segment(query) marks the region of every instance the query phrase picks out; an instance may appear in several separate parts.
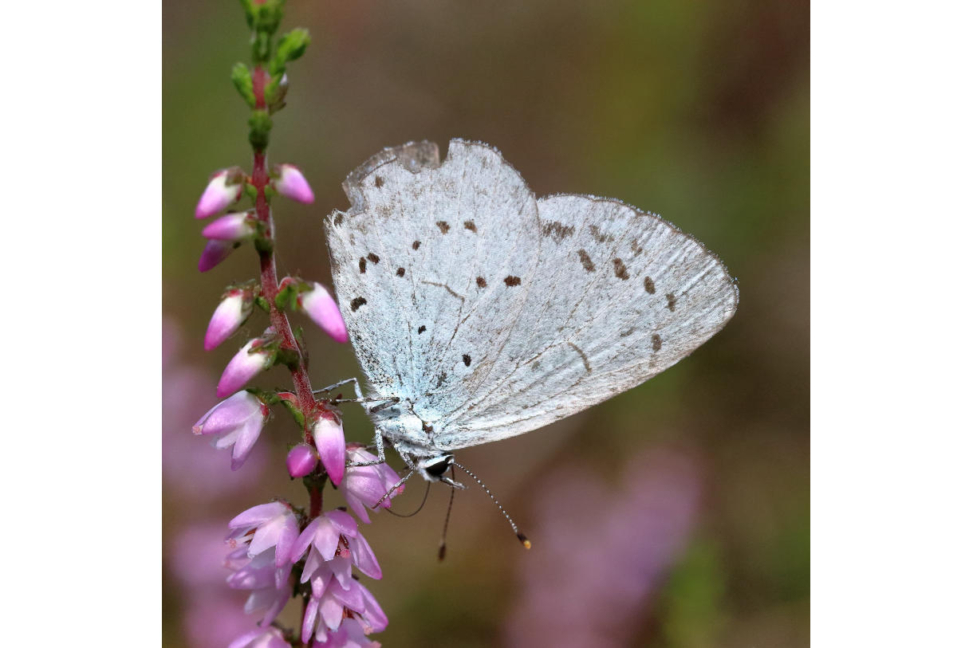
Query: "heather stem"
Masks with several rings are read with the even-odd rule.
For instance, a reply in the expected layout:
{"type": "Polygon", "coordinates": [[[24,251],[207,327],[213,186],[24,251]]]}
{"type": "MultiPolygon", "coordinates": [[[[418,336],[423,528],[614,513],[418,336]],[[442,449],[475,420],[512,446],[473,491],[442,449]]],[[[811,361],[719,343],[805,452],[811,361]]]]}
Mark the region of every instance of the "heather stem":
{"type": "MultiPolygon", "coordinates": [[[[281,348],[294,351],[301,359],[290,368],[300,411],[304,414],[305,421],[311,421],[315,406],[315,402],[306,366],[306,361],[297,343],[286,314],[277,307],[274,299],[279,287],[274,250],[275,239],[273,219],[266,195],[266,188],[269,182],[265,150],[255,148],[253,156],[253,171],[251,177],[251,183],[256,191],[255,207],[258,220],[264,224],[263,235],[269,245],[259,247],[262,292],[270,307],[270,320],[275,331],[282,339],[281,348]]],[[[264,89],[269,77],[264,69],[258,65],[253,71],[253,85],[256,102],[256,110],[266,110],[264,89]]],[[[305,442],[314,443],[309,428],[305,425],[305,442]]]]}

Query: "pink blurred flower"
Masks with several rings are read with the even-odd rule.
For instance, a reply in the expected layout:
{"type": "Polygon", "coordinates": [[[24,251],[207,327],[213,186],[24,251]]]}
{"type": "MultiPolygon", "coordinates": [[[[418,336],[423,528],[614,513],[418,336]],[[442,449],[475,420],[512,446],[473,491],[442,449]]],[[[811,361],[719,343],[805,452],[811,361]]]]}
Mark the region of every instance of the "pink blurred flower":
{"type": "Polygon", "coordinates": [[[258,628],[244,634],[233,641],[228,648],[291,648],[291,644],[285,640],[282,632],[278,629],[274,627],[268,628],[258,628]]]}
{"type": "Polygon", "coordinates": [[[249,549],[245,546],[237,549],[227,556],[227,565],[232,568],[237,567],[235,572],[226,578],[227,585],[233,589],[252,590],[250,595],[243,608],[246,614],[262,613],[260,626],[267,626],[275,619],[291,597],[291,591],[287,577],[289,567],[277,568],[273,551],[265,551],[246,561],[249,549]]]}
{"type": "Polygon", "coordinates": [[[280,175],[274,182],[276,189],[281,195],[301,203],[308,204],[313,203],[314,199],[314,195],[307,181],[301,172],[296,166],[289,164],[281,164],[275,171],[280,175]]]}
{"type": "Polygon", "coordinates": [[[238,244],[232,242],[213,240],[209,240],[206,244],[200,258],[197,269],[201,272],[206,272],[215,267],[229,256],[238,244]]]}
{"type": "Polygon", "coordinates": [[[312,432],[319,455],[331,481],[337,485],[341,484],[345,469],[345,440],[342,425],[336,418],[335,414],[328,412],[318,415],[312,426],[312,432]]]}
{"type": "MultiPolygon", "coordinates": [[[[207,502],[232,494],[247,497],[260,482],[259,476],[266,464],[266,451],[259,443],[253,450],[244,467],[234,473],[225,469],[225,456],[200,443],[200,437],[186,433],[197,421],[198,413],[212,407],[212,377],[200,368],[186,365],[179,358],[179,327],[172,319],[164,318],[163,326],[162,419],[162,467],[166,498],[177,497],[181,501],[192,501],[195,507],[205,508],[207,502]]],[[[222,543],[224,534],[222,530],[214,536],[218,551],[221,555],[226,552],[222,543]]],[[[223,575],[218,578],[219,587],[223,588],[223,575]]],[[[219,522],[221,528],[226,522],[219,522]]]]}
{"type": "Polygon", "coordinates": [[[222,398],[240,389],[259,373],[267,369],[272,365],[274,357],[273,351],[265,347],[263,339],[252,339],[243,347],[237,353],[228,364],[223,373],[217,386],[217,396],[222,398]]]}
{"type": "Polygon", "coordinates": [[[253,621],[243,613],[235,593],[227,589],[222,582],[219,591],[206,592],[188,591],[184,593],[182,625],[188,645],[194,648],[212,648],[216,646],[226,646],[237,637],[253,628],[253,621]]]}
{"type": "Polygon", "coordinates": [[[202,235],[207,239],[234,242],[250,239],[256,234],[256,217],[252,211],[228,214],[207,225],[202,231],[202,235]]]}
{"type": "Polygon", "coordinates": [[[193,433],[197,435],[219,435],[214,444],[219,450],[232,446],[231,463],[231,470],[236,470],[244,463],[254,446],[269,416],[269,408],[260,399],[246,391],[240,391],[210,409],[193,427],[193,433]]]}
{"type": "Polygon", "coordinates": [[[315,282],[312,290],[301,293],[298,297],[298,306],[320,327],[337,342],[345,343],[349,340],[347,329],[337,304],[328,290],[319,283],[315,282]]]}
{"type": "MultiPolygon", "coordinates": [[[[352,465],[348,467],[339,489],[353,512],[365,523],[371,523],[367,511],[375,506],[400,480],[399,475],[385,463],[368,466],[355,466],[354,463],[367,463],[377,460],[377,456],[356,445],[348,445],[347,456],[352,465]]],[[[404,492],[404,485],[401,485],[378,506],[382,508],[390,508],[392,498],[404,492]]]]}
{"type": "Polygon", "coordinates": [[[295,446],[289,451],[286,461],[288,471],[292,478],[301,478],[311,473],[317,465],[319,459],[316,451],[312,446],[303,443],[295,446]]]}
{"type": "Polygon", "coordinates": [[[662,449],[629,461],[620,489],[610,490],[605,483],[575,466],[553,476],[537,489],[540,524],[534,540],[544,551],[525,557],[518,572],[521,582],[506,629],[507,645],[551,645],[580,648],[595,645],[607,647],[629,645],[645,614],[646,601],[660,589],[671,566],[677,561],[690,538],[700,506],[702,479],[698,465],[687,454],[662,449]]]}
{"type": "Polygon", "coordinates": [[[232,289],[225,294],[214,312],[207,329],[204,340],[204,350],[212,350],[232,335],[249,317],[252,313],[254,304],[254,296],[252,291],[241,289],[232,289]]]}
{"type": "Polygon", "coordinates": [[[237,168],[219,170],[212,176],[210,181],[200,198],[196,208],[195,215],[197,219],[207,218],[220,212],[238,200],[242,192],[243,186],[243,171],[237,168]]]}
{"type": "Polygon", "coordinates": [[[241,513],[231,520],[228,526],[232,530],[227,539],[234,548],[238,544],[247,545],[247,554],[252,558],[271,549],[275,549],[275,566],[279,568],[289,565],[291,551],[300,531],[297,519],[291,507],[281,502],[272,502],[253,507],[241,513]]]}

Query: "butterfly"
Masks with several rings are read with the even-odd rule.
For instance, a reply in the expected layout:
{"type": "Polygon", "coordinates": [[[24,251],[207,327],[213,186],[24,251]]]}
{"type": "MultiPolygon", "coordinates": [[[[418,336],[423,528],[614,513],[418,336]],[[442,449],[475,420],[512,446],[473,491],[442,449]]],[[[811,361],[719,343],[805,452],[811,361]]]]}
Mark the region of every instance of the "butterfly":
{"type": "Polygon", "coordinates": [[[356,354],[369,385],[367,400],[380,404],[368,409],[375,427],[375,441],[381,460],[386,445],[393,447],[411,469],[430,481],[454,482],[445,476],[457,450],[526,433],[581,411],[640,384],[684,358],[720,330],[736,312],[739,290],[720,259],[695,239],[667,221],[613,199],[564,194],[537,198],[514,168],[487,144],[453,139],[442,163],[435,143],[421,142],[383,150],[349,175],[343,186],[352,206],[325,219],[337,297],[356,354]]]}

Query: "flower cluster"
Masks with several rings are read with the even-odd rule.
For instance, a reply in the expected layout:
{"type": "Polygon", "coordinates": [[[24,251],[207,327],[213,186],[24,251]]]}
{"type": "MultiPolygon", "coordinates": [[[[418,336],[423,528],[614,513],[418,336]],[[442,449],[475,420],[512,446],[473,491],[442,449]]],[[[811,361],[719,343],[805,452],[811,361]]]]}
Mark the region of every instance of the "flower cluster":
{"type": "Polygon", "coordinates": [[[197,435],[210,437],[217,448],[230,450],[232,471],[240,468],[253,451],[274,407],[284,408],[299,428],[301,437],[288,453],[286,464],[290,477],[302,479],[310,498],[306,510],[281,500],[249,508],[229,522],[231,550],[224,563],[232,572],[226,581],[230,588],[249,592],[243,611],[258,616],[258,627],[236,638],[230,648],[277,648],[302,644],[327,648],[378,646],[366,636],[384,630],[388,621],[379,604],[353,571],[377,580],[383,576],[377,560],[354,517],[342,507],[324,511],[323,490],[330,480],[362,523],[369,523],[368,508],[390,507],[389,499],[402,491],[397,473],[384,464],[358,465],[377,459],[359,446],[346,444],[340,413],[328,399],[318,399],[311,388],[304,345],[289,323],[289,313],[304,314],[339,344],[350,339],[336,300],[323,284],[289,275],[278,281],[271,200],[278,195],[307,205],[314,201],[314,193],[302,172],[293,164],[268,165],[266,152],[273,123],[269,115],[283,108],[287,89],[286,64],[300,57],[310,40],[306,30],[297,29],[276,38],[284,0],[244,0],[243,5],[252,31],[252,65],[237,64],[230,75],[233,83],[251,109],[249,138],[253,151],[253,170],[249,173],[236,166],[214,172],[195,207],[196,219],[214,219],[201,230],[206,243],[197,268],[208,272],[244,244],[252,245],[259,257],[259,277],[226,287],[205,333],[204,348],[211,352],[233,337],[257,310],[267,313],[269,323],[259,335],[247,338],[225,367],[215,392],[223,400],[206,412],[191,429],[197,435]],[[294,389],[267,391],[249,385],[259,374],[279,365],[290,371],[294,389]],[[295,596],[304,607],[302,628],[288,632],[275,622],[282,609],[295,596]],[[246,197],[253,205],[237,207],[246,197]]]}
{"type": "MultiPolygon", "coordinates": [[[[263,631],[250,633],[239,639],[241,646],[262,644],[250,643],[263,636],[268,646],[277,629],[270,627],[295,590],[307,597],[300,638],[304,644],[314,639],[318,646],[378,645],[364,639],[366,635],[384,630],[388,620],[375,598],[353,575],[353,567],[372,579],[380,579],[383,571],[353,516],[341,509],[335,509],[309,519],[286,502],[278,501],[253,507],[231,520],[227,540],[232,550],[225,565],[234,571],[227,579],[229,587],[251,592],[243,610],[249,614],[258,614],[263,631]]],[[[343,491],[350,506],[368,523],[367,515],[360,509],[363,499],[373,504],[397,485],[399,476],[386,464],[370,466],[355,466],[349,470],[343,491]]],[[[349,456],[361,460],[375,460],[374,456],[358,447],[349,445],[349,456]]]]}

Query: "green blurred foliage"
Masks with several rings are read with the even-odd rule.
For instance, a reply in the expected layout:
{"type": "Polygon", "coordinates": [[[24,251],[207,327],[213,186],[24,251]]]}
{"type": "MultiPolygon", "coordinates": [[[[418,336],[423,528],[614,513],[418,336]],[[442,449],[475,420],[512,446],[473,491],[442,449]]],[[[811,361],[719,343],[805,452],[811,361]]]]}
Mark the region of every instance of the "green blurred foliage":
{"type": "MultiPolygon", "coordinates": [[[[466,452],[462,460],[475,468],[529,532],[532,488],[541,474],[566,461],[584,458],[609,478],[620,459],[639,447],[668,441],[690,446],[704,459],[708,490],[699,529],[662,593],[647,604],[638,645],[698,648],[713,646],[803,646],[809,643],[809,14],[808,3],[764,0],[543,0],[478,3],[437,0],[290,1],[282,28],[308,27],[313,41],[301,60],[289,66],[288,107],[276,115],[270,159],[301,165],[318,198],[313,206],[276,201],[280,270],[331,283],[321,222],[328,211],[348,205],[339,185],[346,174],[380,148],[415,139],[433,139],[444,149],[449,137],[479,139],[497,146],[539,194],[570,192],[612,196],[663,215],[716,250],[740,281],[740,309],[727,328],[690,358],[645,385],[547,430],[466,452]]],[[[238,3],[172,0],[163,4],[163,312],[184,327],[185,359],[217,377],[245,332],[211,355],[201,352],[202,333],[224,285],[255,275],[256,257],[244,247],[214,271],[201,276],[194,268],[203,243],[192,208],[213,169],[248,164],[247,110],[228,77],[234,62],[249,59],[248,32],[238,3]]],[[[433,490],[426,512],[406,521],[378,515],[368,534],[387,576],[373,588],[393,622],[381,640],[390,646],[424,646],[435,640],[453,646],[488,646],[501,642],[504,616],[516,599],[513,574],[522,552],[488,500],[461,493],[452,523],[450,557],[443,566],[434,561],[446,494],[433,490]]],[[[325,385],[358,372],[350,347],[338,347],[306,325],[314,385],[325,385]]],[[[261,492],[304,500],[299,483],[286,483],[282,461],[294,429],[280,416],[260,441],[272,445],[273,460],[261,492]]],[[[186,520],[234,513],[257,502],[240,500],[204,512],[166,495],[163,514],[168,534],[186,520]]],[[[165,646],[184,646],[180,631],[181,600],[171,584],[166,586],[165,646]]],[[[371,433],[363,414],[348,410],[348,437],[366,440],[371,433]]],[[[259,333],[263,320],[258,312],[248,330],[259,333]]]]}

